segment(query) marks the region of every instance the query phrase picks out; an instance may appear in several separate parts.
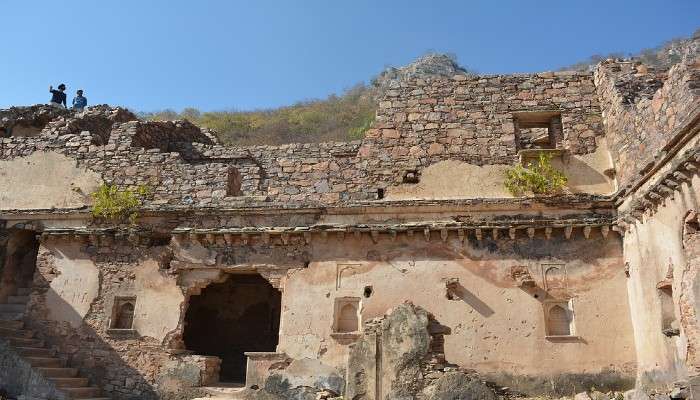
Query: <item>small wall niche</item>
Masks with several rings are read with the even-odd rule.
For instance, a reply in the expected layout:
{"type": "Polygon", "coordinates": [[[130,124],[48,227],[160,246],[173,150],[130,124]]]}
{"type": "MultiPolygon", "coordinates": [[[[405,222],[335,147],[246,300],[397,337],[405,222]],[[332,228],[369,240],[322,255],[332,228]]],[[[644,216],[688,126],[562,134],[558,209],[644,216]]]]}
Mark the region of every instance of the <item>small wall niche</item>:
{"type": "Polygon", "coordinates": [[[533,149],[554,149],[559,148],[563,137],[563,131],[561,113],[557,111],[535,111],[531,112],[517,112],[513,114],[513,120],[515,128],[515,137],[517,150],[533,149]]]}
{"type": "Polygon", "coordinates": [[[546,335],[548,339],[567,338],[576,337],[574,321],[574,315],[572,303],[572,299],[568,301],[555,301],[545,302],[544,306],[546,335]]]}
{"type": "Polygon", "coordinates": [[[242,185],[242,179],[239,169],[233,166],[229,166],[227,170],[227,188],[226,192],[227,196],[242,196],[242,191],[241,189],[242,185]]]}
{"type": "Polygon", "coordinates": [[[673,299],[672,280],[670,279],[665,279],[657,284],[657,290],[661,307],[661,328],[664,335],[668,337],[679,336],[680,334],[680,329],[675,312],[675,304],[673,299]]]}
{"type": "Polygon", "coordinates": [[[408,170],[404,171],[402,178],[402,183],[407,184],[416,184],[420,182],[420,174],[418,170],[412,169],[413,170],[408,170]]]}
{"type": "Polygon", "coordinates": [[[356,297],[344,297],[335,299],[334,316],[333,333],[338,334],[358,334],[360,331],[360,298],[356,297]]]}
{"type": "Polygon", "coordinates": [[[133,330],[133,323],[136,300],[136,296],[129,296],[127,297],[115,297],[112,312],[112,316],[110,322],[110,329],[117,330],[133,330]]]}

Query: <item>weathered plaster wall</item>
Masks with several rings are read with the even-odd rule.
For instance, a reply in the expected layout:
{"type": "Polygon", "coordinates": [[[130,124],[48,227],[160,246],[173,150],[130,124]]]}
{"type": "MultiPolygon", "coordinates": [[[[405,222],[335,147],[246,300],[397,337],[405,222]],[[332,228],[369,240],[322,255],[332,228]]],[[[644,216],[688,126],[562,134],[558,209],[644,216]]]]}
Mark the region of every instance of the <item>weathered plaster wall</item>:
{"type": "Polygon", "coordinates": [[[176,329],[180,320],[179,310],[184,300],[184,296],[175,279],[159,269],[158,261],[153,259],[145,259],[135,270],[134,291],[137,301],[134,318],[134,328],[143,336],[148,336],[162,342],[168,333],[176,329]]]}
{"type": "Polygon", "coordinates": [[[0,209],[40,209],[82,207],[90,202],[89,193],[93,192],[101,182],[99,174],[84,168],[78,168],[75,160],[54,152],[36,152],[25,158],[4,161],[0,161],[0,209]]]}
{"type": "Polygon", "coordinates": [[[597,146],[594,152],[579,155],[575,154],[566,154],[562,157],[557,157],[552,160],[552,165],[564,173],[568,179],[567,186],[567,190],[573,193],[585,193],[600,194],[604,195],[613,193],[616,189],[613,175],[609,175],[614,169],[607,145],[607,141],[605,137],[598,137],[596,140],[597,146]]]}
{"type": "Polygon", "coordinates": [[[315,260],[305,269],[293,271],[287,278],[284,293],[280,350],[295,358],[318,357],[326,363],[341,367],[345,359],[347,340],[331,338],[334,301],[339,297],[360,297],[363,321],[382,315],[389,309],[408,299],[434,314],[438,321],[453,331],[445,337],[446,356],[450,361],[483,372],[497,373],[508,372],[520,375],[547,375],[573,372],[598,373],[607,367],[633,376],[635,356],[625,289],[625,279],[618,236],[606,239],[592,236],[590,240],[578,239],[546,241],[542,238],[495,242],[490,239],[459,245],[453,237],[445,244],[439,241],[427,243],[422,239],[388,241],[375,245],[369,240],[358,242],[348,238],[343,244],[314,247],[315,260]],[[517,288],[509,274],[511,266],[526,265],[542,287],[542,264],[566,264],[569,292],[573,297],[577,340],[558,342],[545,339],[542,292],[535,299],[533,293],[517,288]],[[444,280],[449,278],[458,278],[462,288],[459,299],[447,300],[444,280]],[[372,297],[364,297],[364,286],[372,286],[372,297]]]}
{"type": "Polygon", "coordinates": [[[98,269],[88,254],[81,251],[79,243],[64,242],[46,245],[45,249],[53,254],[54,264],[52,273],[56,276],[49,284],[50,289],[46,293],[46,303],[49,313],[49,318],[57,322],[67,322],[74,328],[80,327],[93,302],[98,295],[100,286],[98,269]]]}
{"type": "MultiPolygon", "coordinates": [[[[492,198],[510,198],[514,196],[505,188],[506,172],[510,165],[499,164],[482,166],[470,164],[455,160],[444,160],[431,165],[419,171],[419,182],[414,184],[405,183],[388,187],[385,199],[390,200],[423,199],[492,198]]],[[[565,174],[568,180],[566,191],[573,193],[608,194],[614,192],[614,180],[604,173],[613,169],[609,152],[605,144],[605,137],[597,139],[598,144],[594,152],[585,154],[566,154],[552,159],[552,165],[565,174]]]]}
{"type": "Polygon", "coordinates": [[[686,214],[691,209],[698,210],[698,205],[700,179],[695,176],[690,187],[688,183],[683,183],[680,190],[676,191],[673,197],[666,199],[653,215],[647,213],[643,220],[634,224],[624,238],[624,247],[625,261],[629,266],[630,276],[628,287],[638,360],[638,383],[643,387],[664,387],[687,377],[685,362],[687,350],[685,335],[668,337],[662,333],[662,293],[657,287],[658,283],[666,279],[668,272],[672,272],[675,320],[680,321],[680,314],[678,304],[683,270],[686,264],[685,251],[682,242],[683,225],[686,214]]]}
{"type": "Polygon", "coordinates": [[[177,373],[164,367],[179,364],[182,381],[179,390],[192,383],[183,375],[196,371],[198,386],[202,361],[196,358],[188,359],[169,354],[163,343],[167,333],[177,327],[183,295],[177,286],[175,277],[159,267],[163,250],[161,246],[142,246],[126,241],[123,237],[95,243],[71,237],[55,237],[43,240],[40,247],[27,321],[28,326],[72,366],[80,369],[81,375],[87,377],[116,400],[170,398],[161,391],[167,391],[168,386],[160,387],[158,382],[170,382],[178,377],[177,373]],[[118,296],[137,296],[133,330],[117,332],[109,329],[114,299],[118,296]],[[99,283],[99,292],[96,291],[95,283],[99,283]]]}
{"type": "Polygon", "coordinates": [[[445,160],[429,166],[421,171],[420,182],[416,184],[403,184],[388,188],[386,198],[388,200],[443,198],[494,198],[513,197],[503,186],[507,165],[490,165],[478,166],[454,160],[445,160]]]}

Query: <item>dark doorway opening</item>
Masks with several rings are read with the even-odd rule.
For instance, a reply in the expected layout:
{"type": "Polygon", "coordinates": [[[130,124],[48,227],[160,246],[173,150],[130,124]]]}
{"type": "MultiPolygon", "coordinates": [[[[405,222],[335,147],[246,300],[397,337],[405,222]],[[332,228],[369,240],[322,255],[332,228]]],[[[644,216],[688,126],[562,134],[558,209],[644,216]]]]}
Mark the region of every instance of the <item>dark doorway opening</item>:
{"type": "Polygon", "coordinates": [[[0,240],[0,303],[6,302],[8,296],[17,295],[17,289],[31,287],[36,266],[36,262],[39,245],[35,232],[30,230],[12,229],[6,232],[6,240],[0,240]]]}
{"type": "Polygon", "coordinates": [[[244,382],[246,373],[246,360],[245,352],[275,352],[278,342],[281,301],[281,294],[259,275],[240,275],[232,274],[224,282],[212,284],[202,290],[201,294],[190,298],[189,305],[185,316],[184,341],[187,349],[201,355],[218,356],[222,361],[220,375],[220,382],[244,382]]]}

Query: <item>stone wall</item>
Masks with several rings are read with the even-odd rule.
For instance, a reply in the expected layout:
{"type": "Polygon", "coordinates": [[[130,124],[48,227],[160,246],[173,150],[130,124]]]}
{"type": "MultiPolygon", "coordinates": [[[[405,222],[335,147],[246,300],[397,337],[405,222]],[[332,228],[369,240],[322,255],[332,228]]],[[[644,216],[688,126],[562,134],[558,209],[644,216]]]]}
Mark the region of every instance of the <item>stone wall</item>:
{"type": "Polygon", "coordinates": [[[404,81],[394,81],[379,105],[376,123],[363,142],[359,156],[368,160],[368,168],[375,173],[374,180],[389,186],[400,180],[406,170],[422,169],[440,161],[457,160],[473,165],[514,164],[519,149],[516,136],[516,113],[549,112],[561,115],[562,130],[558,134],[558,146],[575,154],[593,153],[596,149],[596,137],[604,135],[592,73],[559,72],[527,75],[491,76],[473,76],[457,75],[452,78],[414,78],[404,81]]]}
{"type": "Polygon", "coordinates": [[[666,155],[668,146],[673,144],[678,135],[678,130],[697,118],[700,112],[700,65],[697,60],[688,60],[677,64],[667,71],[658,71],[639,63],[611,61],[603,63],[596,71],[595,82],[605,117],[604,121],[610,150],[616,167],[617,178],[620,189],[627,189],[666,155]]]}
{"type": "MultiPolygon", "coordinates": [[[[54,119],[43,127],[41,134],[28,137],[14,135],[0,140],[0,160],[11,160],[38,152],[56,152],[76,160],[79,168],[87,168],[99,174],[105,182],[124,187],[142,184],[153,188],[152,204],[186,207],[235,206],[254,203],[333,204],[381,199],[388,188],[403,184],[407,171],[413,171],[418,179],[425,168],[441,161],[451,160],[465,163],[465,170],[472,166],[501,165],[487,181],[502,188],[503,166],[515,163],[517,154],[515,113],[550,112],[561,114],[561,127],[557,128],[557,146],[578,157],[594,153],[599,146],[597,138],[603,136],[599,111],[591,74],[566,72],[516,76],[499,76],[417,79],[395,82],[381,102],[376,122],[363,141],[344,143],[298,144],[276,146],[226,147],[217,144],[210,132],[199,129],[187,122],[135,121],[134,115],[120,108],[93,107],[82,113],[54,116],[49,108],[32,108],[34,115],[49,115],[54,119]],[[241,175],[240,192],[229,189],[231,173],[241,175]]],[[[576,191],[602,193],[610,192],[601,163],[577,159],[568,167],[574,176],[587,168],[597,173],[575,183],[576,191]]],[[[444,198],[440,191],[431,190],[417,196],[423,198],[444,198]]],[[[462,197],[481,197],[462,189],[462,197]]]]}

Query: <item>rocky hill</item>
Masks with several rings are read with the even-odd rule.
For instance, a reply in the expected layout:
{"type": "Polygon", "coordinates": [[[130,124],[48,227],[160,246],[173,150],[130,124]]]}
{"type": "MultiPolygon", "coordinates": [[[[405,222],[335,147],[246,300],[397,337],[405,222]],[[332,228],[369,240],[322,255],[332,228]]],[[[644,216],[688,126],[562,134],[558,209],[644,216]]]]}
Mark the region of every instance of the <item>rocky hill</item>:
{"type": "Polygon", "coordinates": [[[700,53],[700,28],[687,38],[677,38],[664,42],[658,46],[642,50],[638,53],[626,56],[621,52],[616,52],[605,55],[592,55],[586,60],[560,68],[560,70],[587,70],[591,69],[600,62],[607,59],[622,59],[626,58],[640,61],[645,64],[660,69],[667,69],[680,61],[685,57],[697,57],[700,53]]]}
{"type": "MultiPolygon", "coordinates": [[[[439,76],[470,75],[474,73],[459,65],[453,55],[430,53],[403,67],[388,67],[371,80],[371,84],[359,84],[339,95],[331,95],[324,99],[305,101],[279,108],[250,111],[227,111],[205,112],[190,108],[179,113],[169,110],[151,113],[141,113],[141,117],[148,120],[164,120],[187,119],[199,126],[208,128],[218,133],[219,138],[224,144],[245,145],[325,142],[330,141],[348,141],[362,138],[374,119],[379,97],[395,82],[409,78],[439,76]]],[[[665,70],[685,57],[700,55],[700,28],[689,38],[674,39],[631,56],[648,65],[665,70]]],[[[607,55],[595,55],[584,61],[561,68],[561,70],[590,70],[603,60],[625,58],[622,53],[612,53],[607,55]]]]}
{"type": "Polygon", "coordinates": [[[458,65],[454,57],[442,54],[428,54],[401,68],[389,67],[376,76],[369,85],[359,84],[340,95],[332,95],[325,99],[306,101],[275,109],[251,111],[233,111],[201,112],[195,109],[186,109],[179,113],[169,110],[152,113],[141,113],[141,117],[148,120],[164,120],[187,119],[198,125],[209,128],[217,132],[221,141],[226,144],[247,145],[321,142],[328,141],[347,141],[361,138],[374,119],[378,99],[389,87],[392,82],[410,77],[423,76],[453,76],[457,74],[469,74],[470,72],[458,65]]]}

